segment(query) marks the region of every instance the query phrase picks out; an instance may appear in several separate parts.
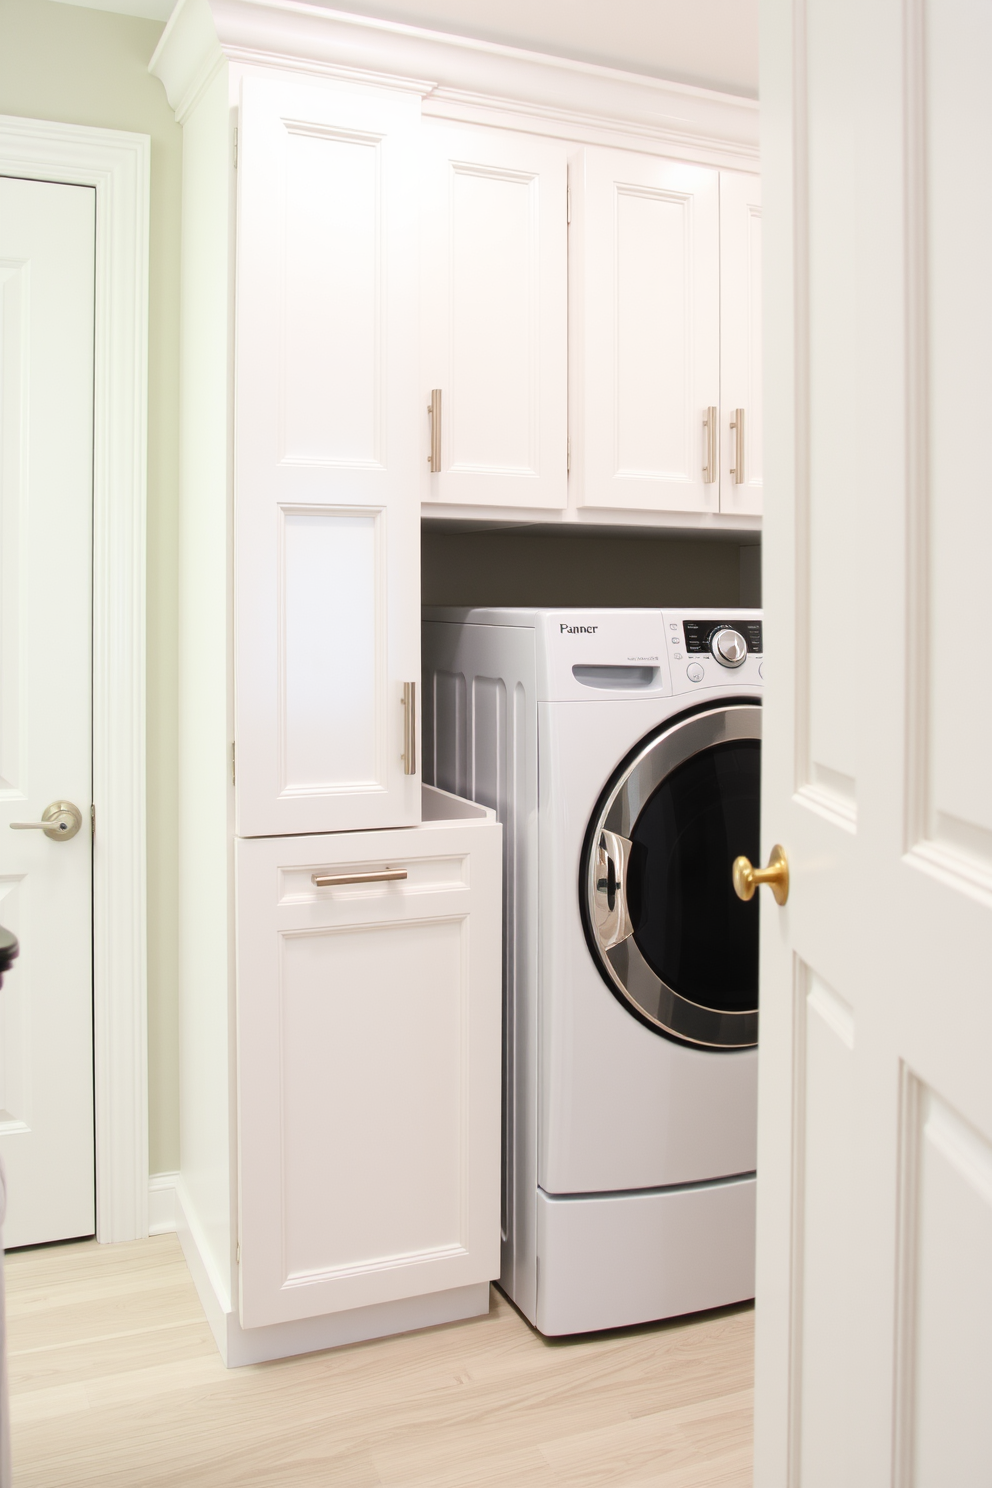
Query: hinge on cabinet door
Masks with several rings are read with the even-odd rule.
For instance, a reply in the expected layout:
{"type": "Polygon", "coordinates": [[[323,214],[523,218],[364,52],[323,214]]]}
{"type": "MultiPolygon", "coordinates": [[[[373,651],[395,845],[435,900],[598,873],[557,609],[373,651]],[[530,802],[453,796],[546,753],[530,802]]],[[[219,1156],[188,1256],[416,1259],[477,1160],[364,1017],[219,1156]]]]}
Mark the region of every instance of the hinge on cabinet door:
{"type": "Polygon", "coordinates": [[[91,804],[90,810],[91,824],[91,838],[95,837],[95,818],[96,820],[95,804],[91,804]]]}
{"type": "Polygon", "coordinates": [[[237,169],[238,163],[238,128],[234,127],[233,148],[233,164],[235,169],[237,169]]]}
{"type": "Polygon", "coordinates": [[[566,220],[567,224],[570,224],[571,218],[571,197],[570,186],[566,186],[566,220]]]}
{"type": "Polygon", "coordinates": [[[240,1264],[240,1252],[241,1250],[239,1241],[236,1246],[236,1264],[240,1264]]]}
{"type": "Polygon", "coordinates": [[[236,784],[236,760],[235,755],[236,747],[234,742],[232,740],[231,749],[231,767],[232,785],[236,784]]]}
{"type": "Polygon", "coordinates": [[[567,438],[566,455],[566,470],[568,474],[570,471],[570,437],[567,438]]]}

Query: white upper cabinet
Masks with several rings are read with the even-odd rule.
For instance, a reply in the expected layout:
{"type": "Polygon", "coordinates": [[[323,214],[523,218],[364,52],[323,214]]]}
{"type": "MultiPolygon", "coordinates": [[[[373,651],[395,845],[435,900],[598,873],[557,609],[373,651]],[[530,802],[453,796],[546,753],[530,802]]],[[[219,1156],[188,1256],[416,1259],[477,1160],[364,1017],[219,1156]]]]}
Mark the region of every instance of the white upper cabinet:
{"type": "Polygon", "coordinates": [[[735,514],[760,514],[762,509],[763,477],[762,449],[761,260],[761,177],[751,173],[721,172],[720,183],[721,291],[721,440],[722,444],[720,512],[735,514]]]}
{"type": "Polygon", "coordinates": [[[579,506],[632,511],[718,512],[719,508],[718,418],[710,415],[720,398],[719,253],[719,171],[625,151],[589,148],[578,158],[573,173],[572,254],[572,467],[579,506]]]}
{"type": "Polygon", "coordinates": [[[236,831],[251,836],[409,825],[420,820],[420,783],[405,721],[404,686],[419,678],[419,578],[417,274],[419,98],[382,89],[320,86],[248,77],[243,81],[239,125],[236,327],[235,576],[236,831]]]}
{"type": "Polygon", "coordinates": [[[567,156],[565,144],[497,129],[463,129],[427,121],[423,125],[422,336],[421,422],[424,502],[464,505],[561,509],[567,502],[567,156]],[[440,409],[425,413],[435,389],[440,391],[440,409]]]}

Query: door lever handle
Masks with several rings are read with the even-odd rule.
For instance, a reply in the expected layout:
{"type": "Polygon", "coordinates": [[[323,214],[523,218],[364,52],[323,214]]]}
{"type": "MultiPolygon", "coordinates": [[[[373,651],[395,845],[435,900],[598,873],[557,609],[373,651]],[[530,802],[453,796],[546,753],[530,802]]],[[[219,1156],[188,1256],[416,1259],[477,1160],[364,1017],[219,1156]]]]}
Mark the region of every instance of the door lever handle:
{"type": "Polygon", "coordinates": [[[68,801],[55,801],[46,807],[40,820],[32,822],[11,822],[10,827],[15,830],[40,830],[52,840],[67,840],[77,834],[82,822],[82,817],[77,807],[68,801]]]}

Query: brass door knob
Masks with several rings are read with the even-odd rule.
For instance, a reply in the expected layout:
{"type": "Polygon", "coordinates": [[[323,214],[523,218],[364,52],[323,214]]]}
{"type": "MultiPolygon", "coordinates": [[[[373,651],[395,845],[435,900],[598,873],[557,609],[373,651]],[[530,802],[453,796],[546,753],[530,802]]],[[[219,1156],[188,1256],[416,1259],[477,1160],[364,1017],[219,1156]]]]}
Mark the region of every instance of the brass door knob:
{"type": "Polygon", "coordinates": [[[766,869],[755,869],[746,855],[735,858],[732,870],[734,890],[740,899],[746,902],[752,898],[758,885],[768,883],[778,905],[783,906],[789,897],[789,869],[787,857],[781,845],[776,844],[772,849],[766,869]]]}

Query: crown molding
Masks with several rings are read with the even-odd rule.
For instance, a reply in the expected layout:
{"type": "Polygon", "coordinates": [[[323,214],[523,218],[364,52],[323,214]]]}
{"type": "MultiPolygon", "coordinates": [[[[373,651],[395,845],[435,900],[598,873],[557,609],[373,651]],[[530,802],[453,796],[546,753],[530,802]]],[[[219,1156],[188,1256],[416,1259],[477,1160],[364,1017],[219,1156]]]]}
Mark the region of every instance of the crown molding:
{"type": "Polygon", "coordinates": [[[486,110],[497,111],[505,128],[507,111],[519,117],[519,127],[583,138],[588,130],[627,137],[635,148],[651,142],[680,154],[704,147],[728,163],[753,166],[758,154],[758,103],[753,100],[592,64],[334,10],[300,0],[179,0],[148,67],[163,82],[170,104],[181,120],[222,61],[286,69],[421,93],[426,114],[486,122],[486,110]]]}

